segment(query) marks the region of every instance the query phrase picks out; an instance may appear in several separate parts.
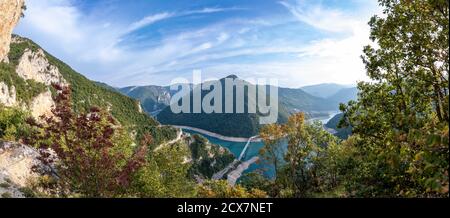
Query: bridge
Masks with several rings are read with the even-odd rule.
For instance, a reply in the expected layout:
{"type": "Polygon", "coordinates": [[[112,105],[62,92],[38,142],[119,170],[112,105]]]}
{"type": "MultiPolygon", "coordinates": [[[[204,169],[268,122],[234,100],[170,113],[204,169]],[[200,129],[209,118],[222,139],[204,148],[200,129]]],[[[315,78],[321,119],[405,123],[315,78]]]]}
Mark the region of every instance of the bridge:
{"type": "MultiPolygon", "coordinates": [[[[241,162],[241,161],[245,154],[252,140],[260,136],[252,136],[254,137],[250,137],[247,142],[240,154],[238,158],[239,159],[236,159],[231,163],[223,169],[213,175],[212,178],[214,180],[218,180],[223,178],[225,174],[229,172],[230,170],[234,169],[237,163],[241,162]]],[[[238,178],[239,178],[238,176],[235,180],[238,178]]],[[[252,159],[254,160],[253,157],[252,159]]],[[[250,164],[252,163],[247,163],[250,164]]],[[[248,166],[247,167],[248,169],[248,166]]]]}

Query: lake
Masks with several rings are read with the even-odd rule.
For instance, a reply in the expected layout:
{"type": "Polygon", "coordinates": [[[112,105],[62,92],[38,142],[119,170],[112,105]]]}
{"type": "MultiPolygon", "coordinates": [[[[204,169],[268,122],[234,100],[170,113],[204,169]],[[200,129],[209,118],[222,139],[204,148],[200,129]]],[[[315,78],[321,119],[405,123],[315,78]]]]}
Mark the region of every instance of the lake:
{"type": "MultiPolygon", "coordinates": [[[[211,143],[219,145],[228,149],[237,159],[241,153],[243,149],[247,142],[234,142],[222,140],[214,137],[202,134],[192,130],[183,129],[183,132],[194,134],[198,134],[208,139],[211,143]]],[[[261,160],[257,163],[250,165],[248,169],[243,173],[250,172],[255,170],[260,169],[264,171],[264,175],[269,178],[272,178],[274,174],[274,168],[269,164],[265,163],[261,160]]],[[[245,154],[242,159],[242,161],[246,161],[250,159],[255,156],[259,155],[259,150],[264,146],[264,142],[251,142],[247,149],[245,154]]]]}
{"type": "MultiPolygon", "coordinates": [[[[208,139],[211,143],[219,145],[226,148],[232,152],[237,159],[246,144],[246,142],[235,142],[219,139],[215,137],[210,136],[191,130],[183,129],[183,131],[188,133],[201,135],[208,139]]],[[[251,165],[243,174],[257,170],[262,170],[264,175],[268,178],[274,178],[274,167],[270,164],[265,162],[264,160],[260,159],[260,161],[256,163],[251,165]]],[[[259,154],[260,149],[264,146],[264,142],[251,142],[248,148],[246,153],[242,159],[242,161],[246,161],[259,154]]],[[[334,112],[329,114],[329,116],[318,117],[308,120],[310,122],[317,120],[321,121],[324,124],[337,114],[339,112],[334,112]]]]}

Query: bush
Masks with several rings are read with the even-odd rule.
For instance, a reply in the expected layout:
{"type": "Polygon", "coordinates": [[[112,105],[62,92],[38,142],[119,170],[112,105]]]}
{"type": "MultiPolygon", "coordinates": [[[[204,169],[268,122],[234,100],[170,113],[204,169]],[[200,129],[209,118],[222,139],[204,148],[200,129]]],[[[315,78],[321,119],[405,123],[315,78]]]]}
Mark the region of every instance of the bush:
{"type": "Polygon", "coordinates": [[[7,192],[4,193],[0,196],[3,198],[12,198],[12,197],[11,193],[7,192]]]}
{"type": "Polygon", "coordinates": [[[25,122],[28,116],[28,113],[20,109],[16,108],[7,108],[1,105],[0,106],[0,139],[11,141],[15,141],[23,136],[25,136],[29,130],[29,126],[25,122]]]}
{"type": "Polygon", "coordinates": [[[38,158],[42,164],[33,167],[33,171],[50,178],[58,178],[48,187],[44,185],[43,187],[57,196],[109,197],[122,196],[129,186],[132,175],[144,164],[147,146],[134,147],[128,133],[118,126],[114,118],[106,112],[97,108],[93,108],[87,113],[75,114],[72,109],[70,88],[54,86],[58,93],[55,99],[56,107],[52,110],[53,116],[49,117],[42,117],[43,122],[38,123],[33,119],[26,120],[33,128],[29,136],[25,138],[25,143],[39,148],[40,154],[38,158]]]}
{"type": "Polygon", "coordinates": [[[234,186],[230,186],[227,181],[223,180],[209,180],[198,186],[198,197],[209,198],[264,198],[268,196],[265,192],[258,189],[254,189],[248,190],[239,185],[234,186]]]}

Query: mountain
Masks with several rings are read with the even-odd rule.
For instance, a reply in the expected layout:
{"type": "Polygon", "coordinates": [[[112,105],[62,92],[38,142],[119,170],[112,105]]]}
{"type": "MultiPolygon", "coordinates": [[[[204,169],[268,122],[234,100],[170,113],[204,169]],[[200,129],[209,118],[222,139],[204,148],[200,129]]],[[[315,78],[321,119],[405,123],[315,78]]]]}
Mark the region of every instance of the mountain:
{"type": "Polygon", "coordinates": [[[308,93],[301,89],[283,88],[279,86],[279,100],[286,108],[290,114],[302,111],[310,114],[311,117],[315,117],[315,115],[319,112],[336,110],[337,107],[334,102],[331,102],[326,99],[314,96],[308,93]]]}
{"type": "MultiPolygon", "coordinates": [[[[195,127],[228,136],[247,137],[257,134],[259,127],[258,120],[260,115],[245,113],[241,114],[235,113],[230,114],[220,113],[216,113],[208,114],[204,113],[190,114],[183,113],[177,114],[172,113],[170,109],[170,99],[177,91],[170,90],[170,86],[161,86],[152,85],[148,86],[133,86],[116,89],[124,94],[136,99],[140,101],[142,106],[145,111],[153,116],[157,116],[158,120],[162,123],[167,124],[188,126],[195,127]]],[[[298,112],[305,112],[311,118],[327,115],[329,111],[334,111],[338,110],[338,96],[332,99],[327,99],[314,96],[300,89],[277,87],[279,100],[279,118],[278,122],[284,122],[290,114],[298,112]]],[[[191,99],[192,97],[192,84],[188,84],[191,91],[191,99]]],[[[237,78],[234,74],[225,78],[237,78]]],[[[248,85],[253,85],[245,81],[243,82],[248,85]]],[[[209,92],[203,92],[202,97],[209,92]]],[[[223,86],[224,77],[221,81],[223,86]]],[[[256,101],[254,98],[249,101],[256,101]]]]}
{"type": "Polygon", "coordinates": [[[352,87],[350,88],[344,88],[340,90],[331,96],[330,96],[326,99],[330,101],[330,102],[334,102],[338,105],[340,103],[347,103],[351,100],[356,100],[357,98],[358,91],[357,87],[352,87]]]}
{"type": "Polygon", "coordinates": [[[54,91],[50,84],[54,83],[58,83],[62,85],[70,85],[72,92],[73,107],[75,111],[83,111],[87,110],[92,106],[108,109],[113,116],[123,126],[133,132],[140,134],[147,130],[154,134],[155,144],[175,137],[176,131],[168,128],[164,129],[159,127],[159,123],[141,110],[139,101],[119,93],[114,88],[101,83],[91,81],[75,71],[69,66],[48,53],[31,40],[14,35],[11,40],[10,46],[10,50],[7,57],[8,61],[0,62],[0,104],[7,106],[15,106],[28,109],[34,117],[38,117],[44,114],[49,114],[51,108],[54,104],[52,97],[54,91]]]}
{"type": "Polygon", "coordinates": [[[170,87],[166,86],[157,86],[152,85],[148,86],[133,86],[117,89],[122,93],[140,101],[144,111],[152,115],[156,115],[163,109],[168,106],[169,106],[171,97],[175,92],[170,90],[170,87]]]}
{"type": "MultiPolygon", "coordinates": [[[[278,87],[279,100],[288,113],[290,114],[301,111],[307,111],[313,118],[317,111],[326,111],[335,110],[335,107],[327,100],[313,96],[300,89],[295,89],[278,87]]],[[[161,86],[151,85],[149,86],[131,86],[117,89],[117,90],[126,95],[140,101],[144,110],[145,111],[150,114],[155,115],[170,104],[170,98],[177,92],[171,91],[169,86],[161,86]]],[[[112,89],[116,89],[104,83],[100,83],[98,84],[112,89]]]]}
{"type": "Polygon", "coordinates": [[[323,98],[327,98],[337,93],[338,91],[342,89],[349,88],[349,86],[348,85],[344,85],[332,83],[321,83],[323,84],[312,85],[301,87],[301,89],[309,94],[314,96],[323,98]]]}
{"type": "MultiPolygon", "coordinates": [[[[247,109],[249,104],[252,105],[257,103],[255,96],[249,96],[247,92],[245,92],[244,99],[244,113],[236,113],[235,108],[233,110],[234,113],[206,113],[202,108],[200,113],[176,113],[172,112],[171,108],[169,107],[164,108],[157,116],[158,121],[164,124],[178,125],[194,127],[206,130],[226,136],[239,137],[250,137],[258,134],[260,125],[259,121],[263,114],[255,113],[248,113],[247,109]]],[[[219,80],[206,82],[201,85],[203,86],[208,85],[212,85],[216,83],[220,83],[222,90],[222,112],[225,112],[225,78],[219,80]]],[[[282,104],[278,104],[278,122],[285,122],[287,119],[288,111],[282,104]]],[[[238,78],[236,79],[246,86],[250,87],[254,87],[254,85],[238,78]]],[[[201,94],[201,99],[203,100],[205,96],[214,90],[207,91],[202,89],[201,94]]],[[[189,92],[190,99],[193,99],[193,93],[201,87],[198,86],[189,92]]],[[[233,105],[236,106],[236,97],[234,94],[233,99],[233,105]]],[[[191,103],[190,110],[192,112],[193,108],[191,103]]],[[[235,77],[230,76],[226,78],[235,78],[235,77]]],[[[265,94],[270,95],[270,92],[265,94]]]]}

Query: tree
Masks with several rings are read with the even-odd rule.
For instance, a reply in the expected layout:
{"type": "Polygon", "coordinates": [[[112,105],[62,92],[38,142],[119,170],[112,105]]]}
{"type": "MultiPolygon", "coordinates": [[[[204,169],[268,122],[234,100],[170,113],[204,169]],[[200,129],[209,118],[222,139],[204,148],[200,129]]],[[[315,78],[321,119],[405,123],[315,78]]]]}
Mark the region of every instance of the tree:
{"type": "Polygon", "coordinates": [[[26,119],[29,115],[27,112],[15,107],[9,108],[4,106],[0,104],[0,138],[6,140],[11,141],[15,141],[22,137],[26,135],[28,131],[28,127],[25,123],[26,119]]]}
{"type": "Polygon", "coordinates": [[[274,166],[275,173],[275,177],[277,176],[281,166],[283,153],[283,131],[281,125],[275,124],[268,124],[270,125],[263,126],[260,131],[260,137],[264,143],[264,147],[260,150],[260,154],[264,160],[270,163],[274,166]]]}
{"type": "Polygon", "coordinates": [[[360,82],[358,100],[341,106],[344,116],[341,126],[351,125],[355,136],[352,143],[356,149],[361,165],[354,169],[355,186],[349,188],[358,191],[355,195],[372,196],[448,196],[448,135],[449,115],[448,68],[449,0],[380,0],[380,5],[384,7],[384,17],[373,16],[369,23],[371,30],[370,38],[377,46],[366,46],[362,58],[366,66],[367,74],[374,82],[360,82]]]}
{"type": "Polygon", "coordinates": [[[239,185],[240,185],[248,190],[254,189],[258,189],[264,191],[270,196],[275,196],[276,194],[277,193],[272,193],[272,188],[274,185],[274,181],[272,181],[268,178],[261,174],[261,173],[253,171],[245,174],[238,180],[239,185]]]}
{"type": "Polygon", "coordinates": [[[151,141],[148,135],[139,147],[135,147],[127,132],[121,128],[111,115],[104,111],[94,107],[87,113],[75,114],[72,110],[70,88],[53,85],[57,92],[55,99],[56,106],[52,110],[52,116],[42,116],[40,121],[31,118],[26,121],[33,128],[29,136],[24,139],[25,143],[37,147],[40,153],[39,159],[41,163],[34,166],[33,170],[41,175],[50,182],[41,184],[47,192],[60,196],[109,197],[123,196],[130,185],[131,179],[134,174],[145,162],[147,143],[151,141]]]}
{"type": "Polygon", "coordinates": [[[135,193],[140,197],[183,197],[183,198],[195,196],[195,186],[193,181],[189,178],[188,171],[192,164],[186,160],[190,155],[187,145],[182,142],[179,142],[172,145],[165,146],[157,151],[152,151],[148,153],[146,163],[137,173],[134,177],[132,185],[135,193]]]}
{"type": "Polygon", "coordinates": [[[277,169],[276,172],[275,191],[268,191],[276,196],[289,197],[305,197],[310,196],[312,192],[319,190],[321,180],[318,174],[318,168],[323,165],[318,161],[323,161],[323,152],[328,146],[337,144],[337,139],[333,136],[324,130],[320,122],[311,124],[306,123],[304,113],[297,113],[289,117],[287,123],[282,125],[274,124],[269,125],[262,129],[261,136],[265,144],[262,152],[266,155],[266,159],[272,160],[277,169]],[[285,142],[287,146],[285,151],[282,150],[285,142]],[[277,157],[284,157],[282,163],[277,157]]]}

